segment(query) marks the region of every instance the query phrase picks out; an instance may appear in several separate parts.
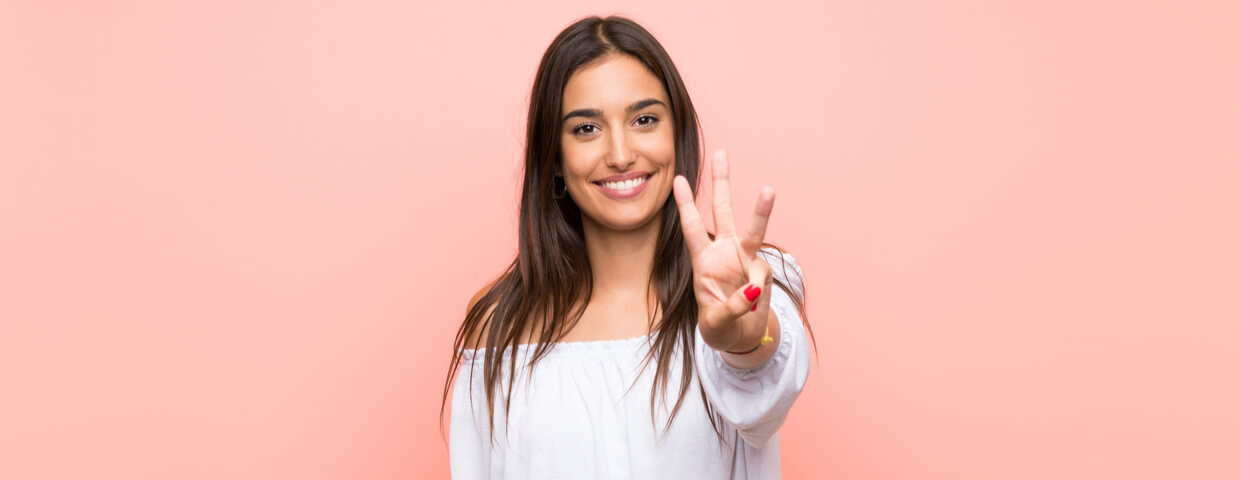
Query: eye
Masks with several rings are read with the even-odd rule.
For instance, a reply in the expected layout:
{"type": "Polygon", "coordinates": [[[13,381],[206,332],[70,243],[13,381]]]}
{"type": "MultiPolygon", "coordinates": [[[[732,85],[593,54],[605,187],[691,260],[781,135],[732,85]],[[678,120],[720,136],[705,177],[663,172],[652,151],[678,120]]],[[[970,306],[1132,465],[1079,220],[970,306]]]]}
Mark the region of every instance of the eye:
{"type": "Polygon", "coordinates": [[[652,125],[658,121],[658,118],[652,115],[647,114],[641,116],[636,119],[636,123],[641,126],[647,126],[652,125]]]}
{"type": "Polygon", "coordinates": [[[577,126],[573,128],[572,133],[575,135],[587,135],[598,132],[598,127],[589,123],[585,123],[577,126]]]}

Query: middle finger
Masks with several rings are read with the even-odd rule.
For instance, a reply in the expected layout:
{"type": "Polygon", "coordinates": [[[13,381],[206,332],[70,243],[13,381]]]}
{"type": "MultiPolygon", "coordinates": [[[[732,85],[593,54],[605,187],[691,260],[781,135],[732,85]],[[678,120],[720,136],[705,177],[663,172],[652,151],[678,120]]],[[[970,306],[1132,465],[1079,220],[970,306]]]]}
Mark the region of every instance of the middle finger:
{"type": "Polygon", "coordinates": [[[716,236],[733,236],[735,232],[732,210],[732,204],[728,176],[728,164],[726,151],[720,149],[715,151],[712,168],[713,174],[713,181],[712,208],[715,222],[716,236]]]}

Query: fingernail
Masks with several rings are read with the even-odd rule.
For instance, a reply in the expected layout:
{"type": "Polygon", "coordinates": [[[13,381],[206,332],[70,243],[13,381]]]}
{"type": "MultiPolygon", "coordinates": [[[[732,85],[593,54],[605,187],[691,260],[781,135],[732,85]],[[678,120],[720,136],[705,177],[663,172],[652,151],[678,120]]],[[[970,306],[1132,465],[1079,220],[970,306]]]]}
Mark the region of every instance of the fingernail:
{"type": "Polygon", "coordinates": [[[749,285],[746,289],[744,293],[747,300],[753,302],[757,299],[761,292],[761,288],[754,285],[749,285]]]}
{"type": "Polygon", "coordinates": [[[751,311],[756,311],[757,306],[756,302],[753,307],[752,306],[751,311]]]}

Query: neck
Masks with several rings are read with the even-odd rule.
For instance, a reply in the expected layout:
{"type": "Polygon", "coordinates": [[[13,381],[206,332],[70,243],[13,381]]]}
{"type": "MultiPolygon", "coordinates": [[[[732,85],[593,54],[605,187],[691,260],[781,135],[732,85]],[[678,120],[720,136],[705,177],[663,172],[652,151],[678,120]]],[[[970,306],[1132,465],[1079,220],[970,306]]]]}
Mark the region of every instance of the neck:
{"type": "Polygon", "coordinates": [[[583,232],[588,256],[593,274],[594,295],[607,299],[654,302],[655,296],[654,286],[651,280],[655,250],[662,219],[661,210],[650,222],[630,230],[613,230],[583,218],[583,232]]]}

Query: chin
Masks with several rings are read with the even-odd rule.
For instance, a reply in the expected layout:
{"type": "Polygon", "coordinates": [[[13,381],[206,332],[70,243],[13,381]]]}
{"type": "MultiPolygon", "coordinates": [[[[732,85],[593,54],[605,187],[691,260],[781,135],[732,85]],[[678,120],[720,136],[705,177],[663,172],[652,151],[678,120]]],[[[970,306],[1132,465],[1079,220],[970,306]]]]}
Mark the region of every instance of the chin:
{"type": "Polygon", "coordinates": [[[601,226],[608,229],[622,231],[634,230],[645,226],[651,222],[658,220],[661,209],[654,209],[643,215],[610,215],[599,218],[596,217],[595,223],[597,223],[601,226]]]}

